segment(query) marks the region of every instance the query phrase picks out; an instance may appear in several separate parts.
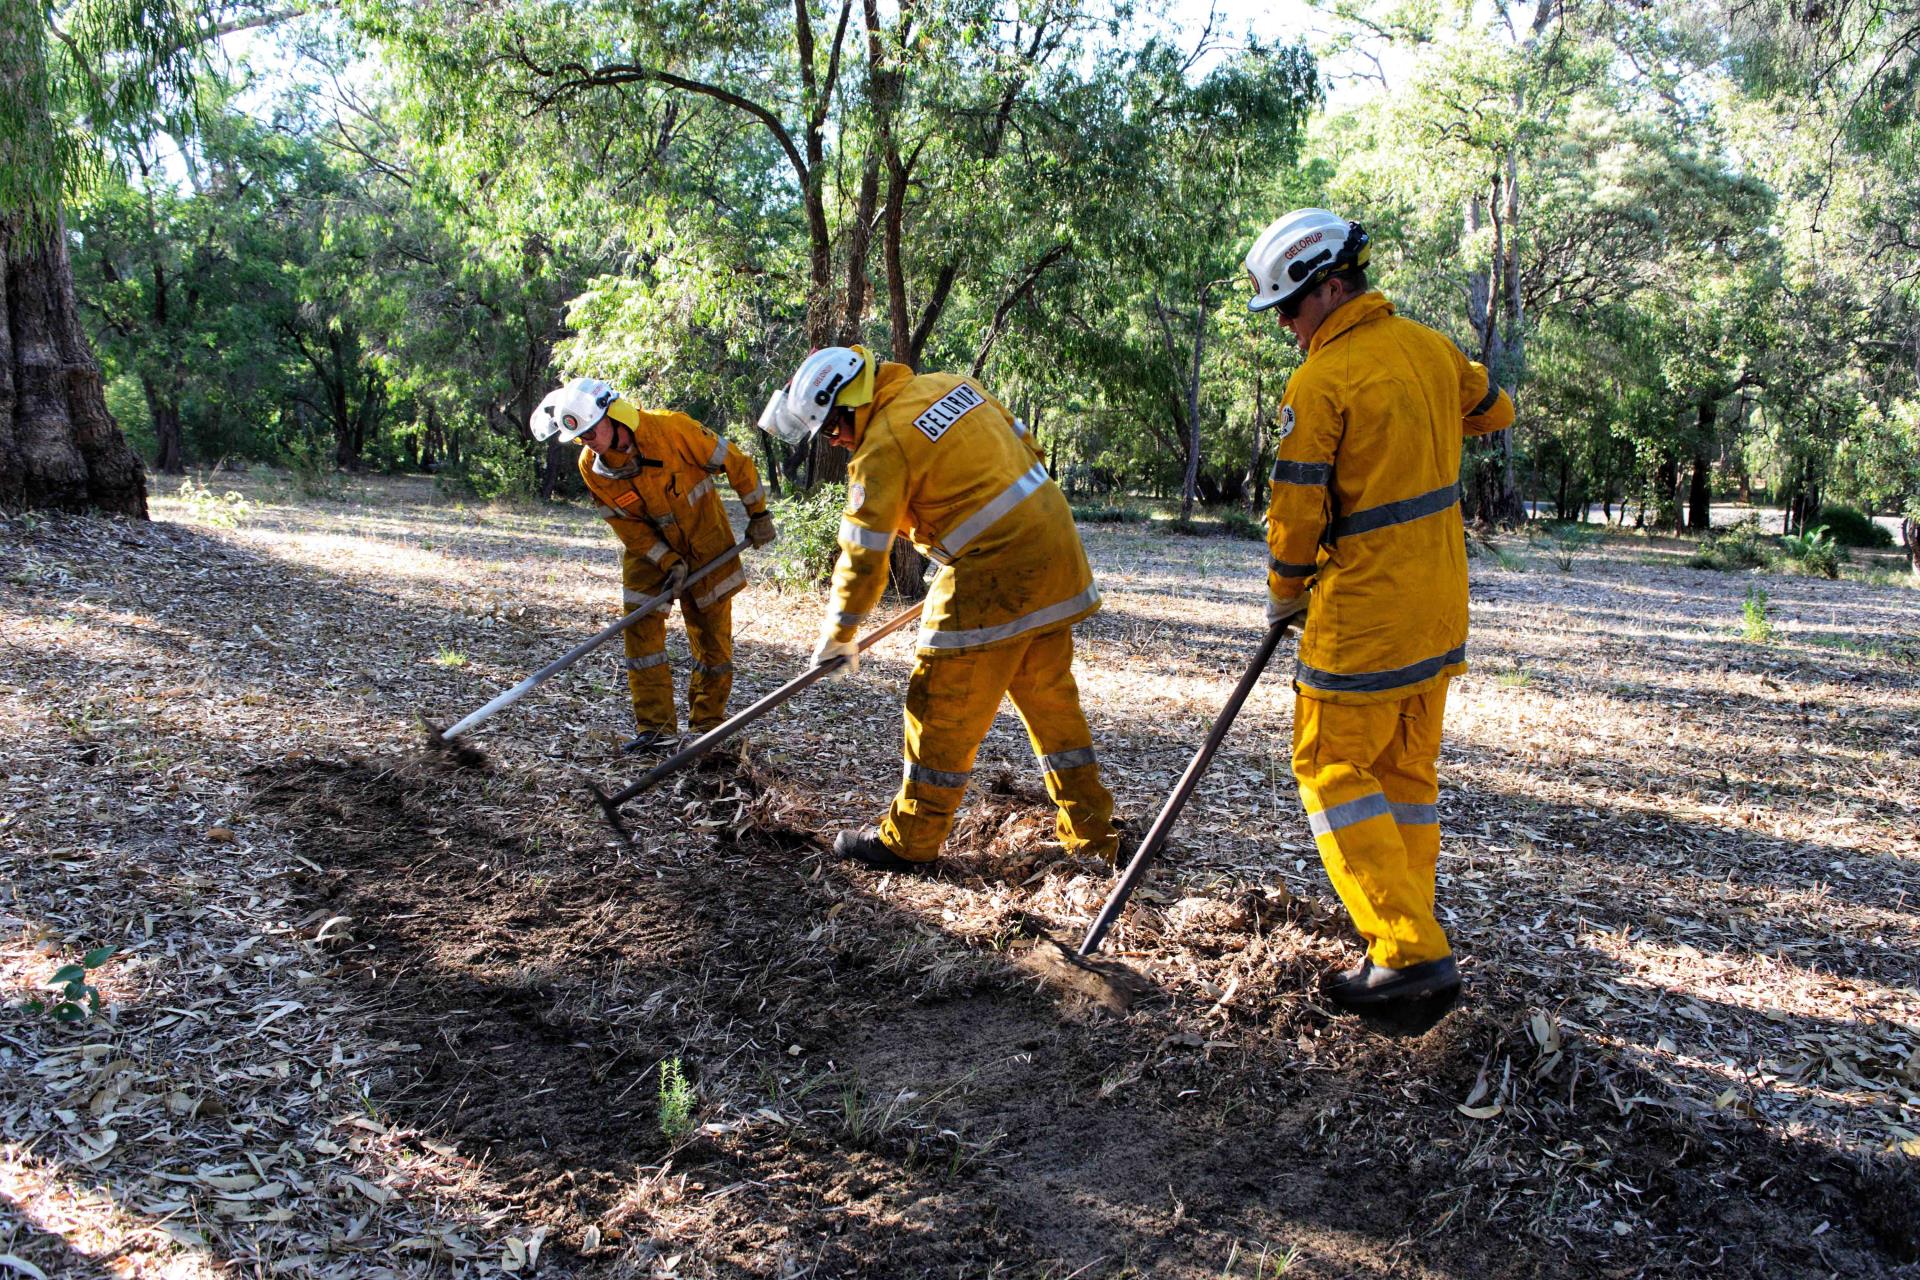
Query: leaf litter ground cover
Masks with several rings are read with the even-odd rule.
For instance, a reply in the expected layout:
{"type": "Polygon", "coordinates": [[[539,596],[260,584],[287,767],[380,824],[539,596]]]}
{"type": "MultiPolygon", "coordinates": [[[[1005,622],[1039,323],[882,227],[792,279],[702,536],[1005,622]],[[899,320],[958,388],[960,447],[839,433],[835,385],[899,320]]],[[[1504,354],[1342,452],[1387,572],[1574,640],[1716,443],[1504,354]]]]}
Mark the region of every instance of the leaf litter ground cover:
{"type": "MultiPolygon", "coordinates": [[[[1018,722],[996,724],[942,873],[926,880],[856,874],[824,857],[824,838],[883,806],[895,780],[908,642],[884,644],[859,679],[809,693],[724,754],[629,807],[631,845],[605,828],[581,783],[629,778],[618,657],[593,657],[482,731],[488,767],[464,770],[422,751],[415,715],[459,716],[600,622],[616,593],[613,547],[591,514],[453,506],[417,482],[357,482],[336,501],[299,503],[254,476],[240,523],[162,499],[153,526],[59,516],[14,521],[0,540],[0,838],[9,1018],[0,1035],[0,1269],[49,1275],[1126,1276],[1315,1275],[1915,1275],[1920,1154],[1920,669],[1920,593],[1768,576],[1777,636],[1765,647],[1738,639],[1746,578],[1684,568],[1683,546],[1615,538],[1562,569],[1515,538],[1474,566],[1474,672],[1456,684],[1443,763],[1442,909],[1470,982],[1468,1003],[1426,1038],[1386,1041],[1318,1006],[1314,981],[1354,953],[1314,856],[1286,768],[1290,699],[1282,670],[1258,689],[1150,882],[1108,943],[1143,988],[1121,1011],[1035,973],[1035,939],[1075,941],[1111,882],[1105,869],[1063,857],[1018,722]],[[93,972],[106,1012],[72,1027],[24,1011],[59,966],[109,944],[122,951],[93,972]],[[669,1123],[660,1078],[676,1061],[694,1090],[685,1126],[669,1123]]],[[[1108,607],[1081,630],[1080,684],[1121,809],[1146,824],[1258,639],[1259,546],[1088,528],[1108,607]]],[[[803,663],[820,604],[752,588],[738,606],[742,706],[803,663]]]]}

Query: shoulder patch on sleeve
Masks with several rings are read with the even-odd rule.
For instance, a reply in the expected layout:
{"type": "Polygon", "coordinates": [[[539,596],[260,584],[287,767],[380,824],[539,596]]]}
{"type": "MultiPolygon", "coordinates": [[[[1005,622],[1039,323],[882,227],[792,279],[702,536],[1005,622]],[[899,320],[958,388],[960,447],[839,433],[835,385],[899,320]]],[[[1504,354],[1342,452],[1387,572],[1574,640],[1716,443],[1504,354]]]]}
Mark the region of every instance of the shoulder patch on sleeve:
{"type": "Polygon", "coordinates": [[[914,424],[930,441],[937,442],[953,424],[968,412],[985,403],[984,397],[967,383],[961,383],[933,403],[914,420],[914,424]]]}
{"type": "Polygon", "coordinates": [[[1278,433],[1278,438],[1283,440],[1291,434],[1295,426],[1295,415],[1292,405],[1283,406],[1280,418],[1278,433]]]}
{"type": "Polygon", "coordinates": [[[848,510],[850,514],[859,512],[864,506],[866,498],[865,486],[857,481],[849,485],[847,494],[848,510]]]}

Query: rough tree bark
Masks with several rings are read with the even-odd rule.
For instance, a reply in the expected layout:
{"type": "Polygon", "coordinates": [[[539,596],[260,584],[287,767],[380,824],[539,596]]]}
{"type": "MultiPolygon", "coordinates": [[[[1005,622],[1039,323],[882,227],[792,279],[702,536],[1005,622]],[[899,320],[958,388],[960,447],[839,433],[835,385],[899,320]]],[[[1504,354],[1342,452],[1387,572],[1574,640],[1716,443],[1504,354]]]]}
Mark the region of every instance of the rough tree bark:
{"type": "MultiPolygon", "coordinates": [[[[147,517],[145,470],[107,409],[101,372],[78,318],[63,225],[58,213],[37,225],[15,212],[0,216],[0,507],[104,511],[143,518],[147,517]]],[[[0,78],[18,74],[5,53],[0,53],[0,78]]],[[[11,162],[12,141],[0,140],[0,165],[11,162]]],[[[0,50],[11,50],[18,42],[12,36],[0,41],[0,50]]]]}

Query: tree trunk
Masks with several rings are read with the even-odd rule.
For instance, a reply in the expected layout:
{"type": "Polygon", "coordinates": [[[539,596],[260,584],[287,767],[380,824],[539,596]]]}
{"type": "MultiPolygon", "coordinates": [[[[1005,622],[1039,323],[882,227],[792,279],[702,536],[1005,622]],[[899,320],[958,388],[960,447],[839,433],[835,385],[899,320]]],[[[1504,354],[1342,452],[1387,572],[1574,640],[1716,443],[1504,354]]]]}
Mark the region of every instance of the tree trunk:
{"type": "Polygon", "coordinates": [[[167,474],[181,474],[184,469],[181,417],[177,401],[165,395],[150,376],[142,376],[141,382],[156,440],[155,471],[167,474]]]}
{"type": "Polygon", "coordinates": [[[1265,425],[1262,381],[1259,370],[1255,370],[1255,404],[1250,431],[1251,441],[1246,484],[1251,508],[1254,514],[1260,514],[1267,507],[1269,500],[1267,491],[1263,488],[1261,475],[1265,441],[1264,436],[1265,425]]]}
{"type": "MultiPolygon", "coordinates": [[[[145,470],[106,408],[102,376],[78,318],[63,222],[56,212],[39,227],[10,210],[0,218],[0,506],[77,510],[94,509],[143,518],[147,517],[145,470]]],[[[12,163],[16,144],[12,138],[0,144],[0,165],[12,163]]],[[[19,74],[10,57],[0,61],[0,78],[19,74]]]]}
{"type": "Polygon", "coordinates": [[[1901,528],[1902,540],[1909,556],[1910,570],[1915,576],[1920,576],[1920,519],[1910,518],[1902,519],[1901,528]]]}
{"type": "Polygon", "coordinates": [[[1206,306],[1207,289],[1203,288],[1194,312],[1194,335],[1187,390],[1187,411],[1189,436],[1185,471],[1183,479],[1181,517],[1183,523],[1191,519],[1194,503],[1200,462],[1201,442],[1201,421],[1198,402],[1200,374],[1207,321],[1206,306]]]}
{"type": "Polygon", "coordinates": [[[895,537],[889,552],[889,570],[891,585],[901,598],[908,601],[924,599],[930,590],[926,578],[926,571],[930,561],[920,553],[910,540],[904,537],[895,537]]]}

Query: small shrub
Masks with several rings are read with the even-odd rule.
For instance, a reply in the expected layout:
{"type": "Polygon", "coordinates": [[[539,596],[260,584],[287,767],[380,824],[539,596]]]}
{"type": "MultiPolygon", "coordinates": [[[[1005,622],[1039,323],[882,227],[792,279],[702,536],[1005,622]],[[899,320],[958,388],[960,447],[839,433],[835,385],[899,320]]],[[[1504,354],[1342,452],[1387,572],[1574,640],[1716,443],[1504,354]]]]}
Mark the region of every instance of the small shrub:
{"type": "Polygon", "coordinates": [[[1828,530],[1836,544],[1843,547],[1879,549],[1891,548],[1895,543],[1892,533],[1858,509],[1843,505],[1833,504],[1821,508],[1818,518],[1820,525],[1828,530]]]}
{"type": "Polygon", "coordinates": [[[777,541],[757,554],[766,580],[782,592],[811,592],[825,582],[832,572],[838,553],[838,529],[847,504],[844,484],[826,484],[809,493],[794,493],[774,500],[769,508],[779,534],[777,541]]]}
{"type": "Polygon", "coordinates": [[[1220,532],[1224,535],[1246,540],[1266,541],[1266,527],[1263,519],[1255,517],[1244,511],[1228,508],[1218,513],[1220,532]]]}
{"type": "Polygon", "coordinates": [[[87,981],[91,972],[105,964],[119,950],[116,945],[89,950],[78,963],[61,966],[52,976],[49,982],[62,985],[61,999],[50,1005],[38,997],[29,999],[25,1006],[29,1013],[45,1013],[60,1022],[79,1022],[100,1011],[101,1003],[98,988],[87,981]]]}
{"type": "Polygon", "coordinates": [[[660,1064],[657,1115],[657,1121],[661,1132],[670,1142],[680,1142],[692,1132],[693,1126],[692,1118],[696,1095],[693,1087],[684,1074],[680,1058],[674,1057],[660,1064]]]}
{"type": "Polygon", "coordinates": [[[442,646],[432,661],[437,666],[449,669],[464,667],[468,661],[465,655],[456,650],[446,646],[442,646]]]}
{"type": "Polygon", "coordinates": [[[296,489],[302,496],[312,499],[327,499],[337,497],[344,487],[344,480],[339,472],[331,443],[295,438],[285,449],[285,459],[296,489]]]}
{"type": "Polygon", "coordinates": [[[1767,644],[1771,642],[1773,634],[1768,593],[1757,584],[1750,587],[1742,606],[1742,637],[1750,643],[1767,644]]]}
{"type": "Polygon", "coordinates": [[[1125,507],[1109,505],[1089,505],[1073,504],[1070,509],[1077,523],[1144,523],[1148,518],[1145,514],[1125,507]]]}
{"type": "Polygon", "coordinates": [[[486,432],[467,448],[459,463],[437,473],[435,484],[437,491],[450,496],[470,495],[486,501],[532,499],[538,495],[545,445],[534,448],[531,441],[499,432],[486,432]]]}
{"type": "Polygon", "coordinates": [[[1739,571],[1769,567],[1772,561],[1769,537],[1761,530],[1758,515],[1749,514],[1733,525],[1710,531],[1705,535],[1699,549],[1686,561],[1690,567],[1727,571],[1739,571]]]}
{"type": "Polygon", "coordinates": [[[1837,546],[1825,526],[1818,526],[1801,534],[1783,536],[1781,540],[1784,551],[1799,571],[1809,576],[1821,576],[1830,579],[1838,579],[1840,564],[1845,557],[1844,551],[1837,546]]]}
{"type": "Polygon", "coordinates": [[[1554,564],[1563,572],[1571,572],[1578,555],[1590,547],[1598,535],[1590,528],[1578,523],[1567,523],[1559,526],[1553,530],[1548,549],[1554,564]]]}
{"type": "Polygon", "coordinates": [[[229,529],[235,528],[251,514],[251,506],[242,495],[234,491],[227,491],[216,495],[204,483],[192,478],[184,479],[176,492],[177,498],[192,510],[196,518],[213,527],[229,529]]]}

